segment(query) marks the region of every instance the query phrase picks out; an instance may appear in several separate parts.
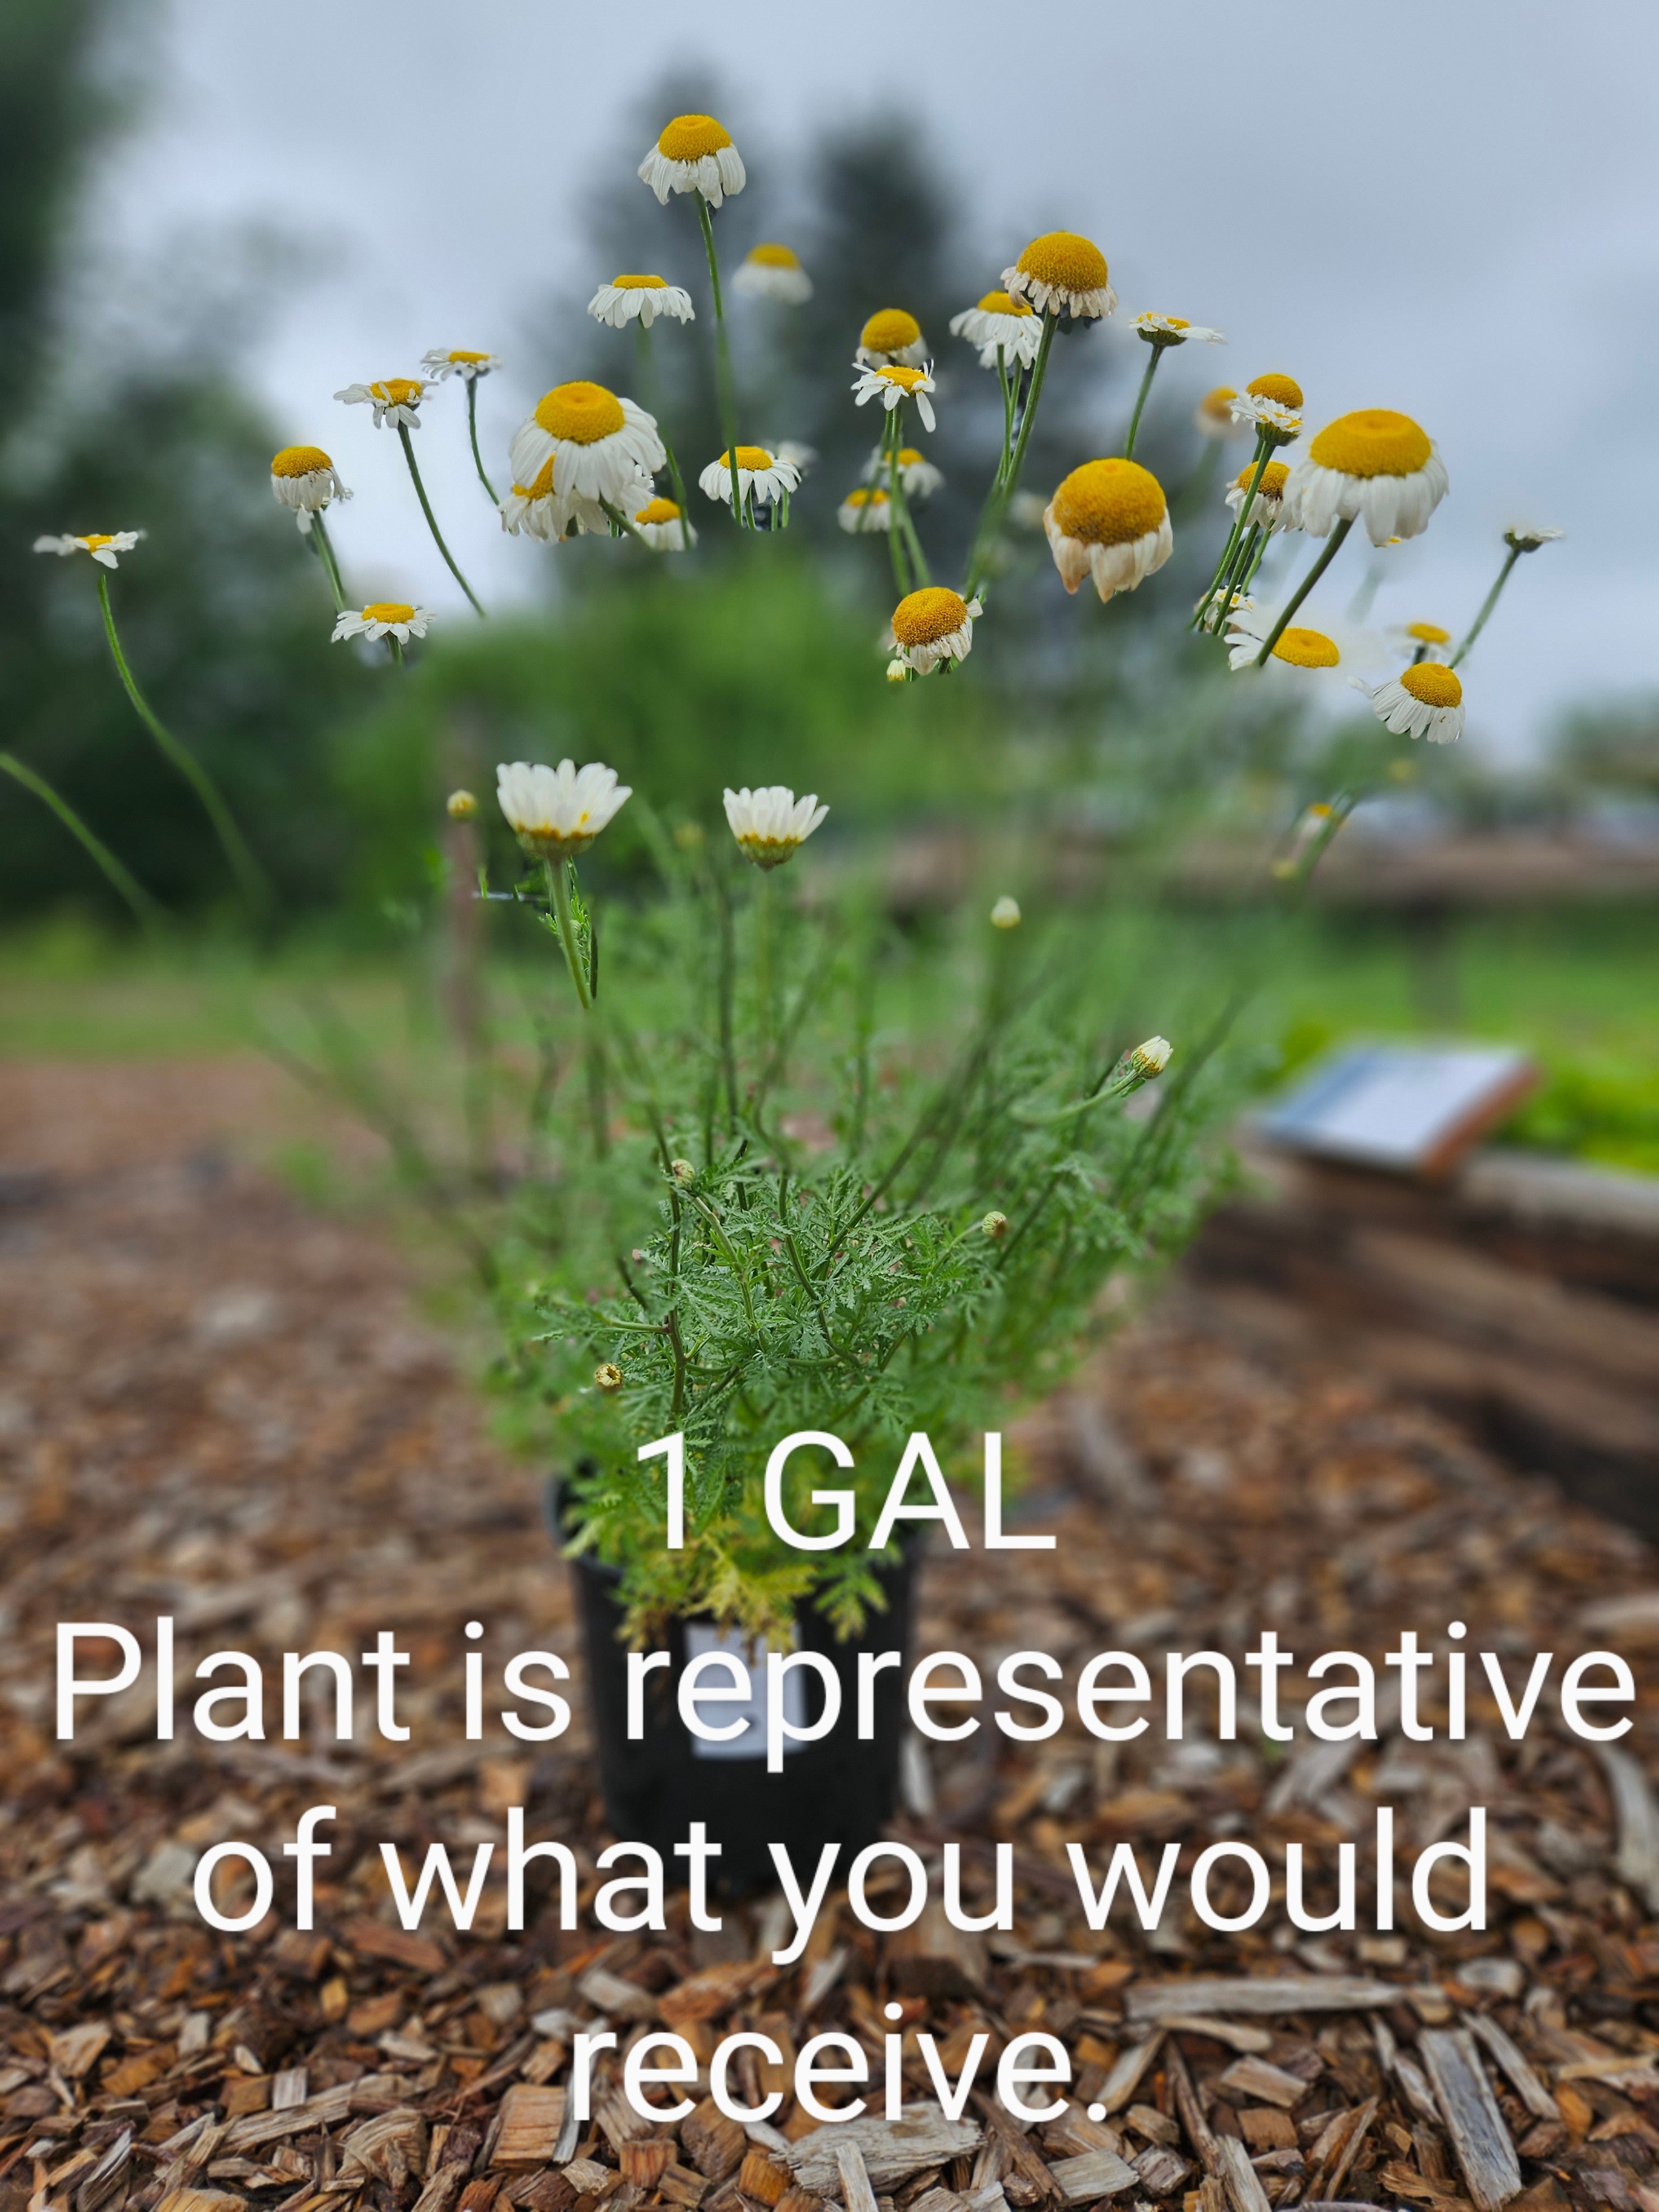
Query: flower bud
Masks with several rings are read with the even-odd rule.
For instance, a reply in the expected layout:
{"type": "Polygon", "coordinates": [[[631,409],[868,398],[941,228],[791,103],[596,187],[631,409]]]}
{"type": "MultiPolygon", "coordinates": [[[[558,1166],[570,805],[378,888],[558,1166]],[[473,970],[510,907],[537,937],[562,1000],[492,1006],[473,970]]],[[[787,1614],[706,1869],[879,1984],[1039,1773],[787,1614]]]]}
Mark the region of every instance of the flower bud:
{"type": "Polygon", "coordinates": [[[670,1162],[671,1172],[674,1180],[680,1184],[689,1184],[696,1179],[696,1170],[691,1163],[683,1158],[675,1158],[670,1162]]]}
{"type": "Polygon", "coordinates": [[[996,900],[990,912],[990,920],[993,926],[1000,930],[1011,930],[1018,927],[1022,920],[1021,910],[1018,902],[1012,896],[1005,895],[996,900]]]}
{"type": "Polygon", "coordinates": [[[446,803],[447,812],[452,819],[458,821],[470,820],[477,815],[478,809],[478,800],[472,793],[465,789],[458,789],[450,794],[446,803]]]}
{"type": "Polygon", "coordinates": [[[596,1367],[593,1373],[593,1382],[601,1392],[612,1395],[623,1389],[624,1377],[621,1370],[616,1364],[606,1361],[596,1367]]]}
{"type": "Polygon", "coordinates": [[[888,662],[886,672],[887,680],[892,684],[902,684],[908,681],[912,672],[908,664],[901,659],[896,658],[888,662]]]}
{"type": "Polygon", "coordinates": [[[1009,1225],[1007,1216],[1000,1211],[993,1210],[984,1216],[980,1225],[983,1232],[993,1241],[1000,1241],[1007,1235],[1009,1225]]]}
{"type": "Polygon", "coordinates": [[[1173,1050],[1171,1043],[1161,1036],[1155,1036],[1146,1040],[1132,1050],[1128,1056],[1133,1072],[1143,1078],[1151,1079],[1161,1074],[1168,1064],[1173,1050]]]}

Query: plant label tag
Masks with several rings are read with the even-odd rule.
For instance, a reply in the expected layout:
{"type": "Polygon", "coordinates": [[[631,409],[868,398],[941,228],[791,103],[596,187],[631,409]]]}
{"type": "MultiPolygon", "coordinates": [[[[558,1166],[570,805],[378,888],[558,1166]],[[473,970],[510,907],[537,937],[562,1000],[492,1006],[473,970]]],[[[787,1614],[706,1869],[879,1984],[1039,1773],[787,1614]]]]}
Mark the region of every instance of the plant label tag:
{"type": "MultiPolygon", "coordinates": [[[[757,1649],[757,1664],[750,1665],[750,1643],[739,1632],[721,1632],[706,1623],[690,1622],[685,1627],[685,1656],[688,1662],[712,1651],[731,1656],[750,1686],[747,1699],[722,1698],[703,1708],[704,1717],[724,1725],[740,1719],[744,1724],[742,1731],[724,1741],[712,1741],[691,1735],[692,1755],[700,1759],[757,1759],[765,1758],[768,1746],[769,1692],[765,1647],[757,1649]]],[[[802,1729],[807,1723],[806,1684],[799,1671],[787,1673],[782,1684],[784,1719],[789,1729],[802,1729]]],[[[801,1747],[786,1733],[782,1741],[786,1755],[801,1747]]]]}
{"type": "Polygon", "coordinates": [[[1486,1046],[1407,1043],[1348,1048],[1328,1058],[1268,1113],[1262,1124],[1268,1137],[1293,1149],[1369,1167],[1430,1176],[1447,1174],[1486,1132],[1497,1125],[1534,1088],[1538,1073],[1523,1053],[1486,1046]]]}

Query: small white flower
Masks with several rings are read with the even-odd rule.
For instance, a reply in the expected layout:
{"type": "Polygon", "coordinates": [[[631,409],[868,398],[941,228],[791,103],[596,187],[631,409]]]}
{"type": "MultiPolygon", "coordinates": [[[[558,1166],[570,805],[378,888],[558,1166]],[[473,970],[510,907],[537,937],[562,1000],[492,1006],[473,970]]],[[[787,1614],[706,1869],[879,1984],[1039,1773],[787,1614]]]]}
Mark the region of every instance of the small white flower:
{"type": "Polygon", "coordinates": [[[1016,264],[1002,271],[1003,283],[1011,294],[1028,299],[1039,313],[1068,315],[1079,320],[1109,317],[1117,306],[1116,295],[1110,284],[1106,258],[1094,242],[1078,234],[1057,232],[1043,234],[1029,244],[1016,264]]]}
{"type": "Polygon", "coordinates": [[[586,308],[589,314],[603,324],[619,330],[635,319],[647,330],[659,314],[685,323],[694,319],[694,307],[689,294],[653,273],[623,273],[599,288],[586,308]]]}
{"type": "Polygon", "coordinates": [[[1224,440],[1237,435],[1244,426],[1232,414],[1231,403],[1239,396],[1233,387],[1220,385],[1205,394],[1194,409],[1194,423],[1200,434],[1207,440],[1224,440]]]}
{"type": "MultiPolygon", "coordinates": [[[[944,474],[915,447],[902,447],[896,456],[900,484],[907,497],[928,497],[945,482],[944,474]]],[[[862,473],[865,482],[886,483],[889,472],[889,461],[878,447],[866,462],[862,473]]]]}
{"type": "Polygon", "coordinates": [[[927,346],[916,319],[903,309],[887,308],[872,314],[863,326],[854,358],[858,365],[875,368],[892,365],[917,368],[929,357],[927,346]]]}
{"type": "MultiPolygon", "coordinates": [[[[769,504],[794,491],[799,486],[801,473],[796,465],[761,447],[739,445],[735,451],[739,501],[743,507],[769,504]]],[[[700,488],[715,503],[731,503],[732,457],[728,450],[706,466],[699,477],[700,488]]]]}
{"type": "MultiPolygon", "coordinates": [[[[1285,492],[1290,470],[1286,463],[1269,460],[1262,470],[1245,520],[1248,525],[1260,526],[1273,533],[1294,527],[1293,520],[1287,512],[1285,492]]],[[[1227,490],[1224,501],[1237,515],[1256,471],[1254,462],[1247,464],[1227,490]]]]}
{"type": "Polygon", "coordinates": [[[614,769],[599,763],[588,763],[578,770],[568,757],[554,768],[521,762],[497,766],[497,798],[503,815],[526,851],[540,858],[569,858],[585,850],[609,823],[631,793],[631,787],[619,785],[614,769]]]}
{"type": "Polygon", "coordinates": [[[352,495],[341,481],[328,453],[315,447],[298,446],[281,449],[271,462],[271,484],[274,495],[281,504],[296,512],[296,522],[302,534],[309,532],[313,514],[325,508],[334,499],[349,500],[352,495]]]}
{"type": "Polygon", "coordinates": [[[999,349],[1002,352],[1006,366],[1031,366],[1041,343],[1043,319],[1024,299],[1005,290],[995,290],[982,296],[975,307],[962,311],[950,319],[950,331],[980,347],[980,367],[988,369],[996,368],[999,349]]]}
{"type": "Polygon", "coordinates": [[[971,651],[974,620],[983,611],[978,599],[965,601],[960,594],[945,587],[931,586],[907,594],[896,609],[884,645],[902,663],[916,674],[926,674],[942,660],[960,661],[971,651]]]}
{"type": "MultiPolygon", "coordinates": [[[[1296,671],[1304,681],[1310,674],[1322,680],[1339,672],[1344,678],[1352,677],[1358,667],[1375,664],[1382,651],[1382,640],[1373,632],[1322,615],[1319,628],[1294,624],[1286,627],[1275,644],[1270,660],[1296,671]]],[[[1261,607],[1251,599],[1237,599],[1226,616],[1230,667],[1236,671],[1255,666],[1263,643],[1278,622],[1279,609],[1261,607]]]]}
{"type": "Polygon", "coordinates": [[[1561,540],[1566,533],[1553,527],[1517,523],[1506,529],[1504,534],[1504,542],[1511,550],[1519,552],[1529,552],[1536,550],[1545,544],[1561,540]]]}
{"type": "Polygon", "coordinates": [[[1300,413],[1278,398],[1248,392],[1235,396],[1229,403],[1229,412],[1238,425],[1269,428],[1279,434],[1284,441],[1291,441],[1300,434],[1304,421],[1300,413]]]}
{"type": "Polygon", "coordinates": [[[990,921],[993,926],[1000,930],[1011,930],[1019,926],[1022,919],[1021,910],[1017,900],[1011,896],[1004,895],[995,901],[990,912],[990,921]]]}
{"type": "Polygon", "coordinates": [[[1133,1048],[1127,1055],[1133,1072],[1145,1079],[1157,1078],[1167,1067],[1174,1049],[1170,1041],[1161,1036],[1153,1036],[1133,1048]]]}
{"type": "Polygon", "coordinates": [[[1371,686],[1356,677],[1355,686],[1370,696],[1376,715],[1391,732],[1442,744],[1457,741],[1464,724],[1463,695],[1460,678],[1450,668],[1426,659],[1405,668],[1398,678],[1371,686]]]}
{"type": "Polygon", "coordinates": [[[818,803],[816,793],[797,799],[793,792],[784,786],[724,790],[724,805],[728,823],[742,853],[753,863],[769,872],[789,860],[828,815],[828,807],[818,803]]]}
{"type": "MultiPolygon", "coordinates": [[[[514,482],[499,504],[502,526],[508,534],[523,534],[546,544],[557,544],[568,537],[586,532],[607,533],[611,525],[598,501],[574,493],[556,496],[552,490],[554,461],[550,456],[529,484],[514,482]]],[[[632,502],[636,505],[651,496],[649,478],[641,474],[631,489],[632,502]]]]}
{"type": "Polygon", "coordinates": [[[1369,409],[1346,415],[1319,431],[1291,471],[1285,496],[1296,521],[1311,537],[1326,538],[1338,520],[1363,520],[1373,546],[1416,536],[1424,530],[1449,486],[1446,468],[1431,441],[1413,420],[1391,410],[1369,409]]]}
{"type": "Polygon", "coordinates": [[[837,522],[843,532],[854,535],[890,532],[892,522],[891,503],[889,492],[883,485],[855,487],[841,503],[837,510],[837,522]]]}
{"type": "Polygon", "coordinates": [[[632,515],[635,528],[648,546],[660,551],[684,551],[697,541],[696,530],[683,515],[676,501],[655,495],[632,515]]]}
{"type": "Polygon", "coordinates": [[[334,393],[337,400],[348,404],[368,404],[373,406],[374,426],[419,428],[418,410],[427,385],[419,379],[390,378],[372,383],[351,385],[334,393]]]}
{"type": "Polygon", "coordinates": [[[421,364],[433,382],[442,382],[453,375],[459,375],[465,382],[471,383],[503,366],[501,357],[491,353],[474,350],[434,349],[423,355],[421,364]]]}
{"type": "Polygon", "coordinates": [[[652,496],[648,479],[665,463],[665,453],[653,418],[633,402],[588,380],[576,380],[550,390],[514,433],[509,451],[515,487],[526,487],[526,496],[553,495],[557,501],[586,502],[589,516],[601,501],[627,514],[652,496]],[[551,475],[544,489],[538,482],[550,462],[551,475]]]}
{"type": "Polygon", "coordinates": [[[745,296],[769,298],[793,305],[803,304],[812,296],[813,286],[793,249],[771,240],[754,246],[732,276],[732,290],[745,296]]]}
{"type": "Polygon", "coordinates": [[[32,549],[38,553],[53,553],[64,557],[83,551],[100,565],[111,570],[118,568],[118,555],[131,550],[146,533],[143,530],[106,533],[92,533],[88,535],[38,536],[32,549]]]}
{"type": "Polygon", "coordinates": [[[1142,340],[1156,347],[1176,346],[1188,342],[1200,342],[1212,344],[1225,343],[1224,334],[1217,330],[1193,325],[1184,318],[1148,312],[1133,317],[1131,325],[1142,340]]]}
{"type": "Polygon", "coordinates": [[[899,658],[893,658],[889,660],[885,672],[889,684],[902,684],[910,681],[915,672],[905,659],[899,658]]]}
{"type": "Polygon", "coordinates": [[[726,131],[714,118],[701,114],[685,114],[668,123],[639,166],[637,173],[665,207],[671,193],[699,192],[713,209],[720,209],[725,197],[738,194],[747,182],[744,164],[726,131]]]}
{"type": "Polygon", "coordinates": [[[885,410],[890,412],[907,399],[913,399],[926,428],[931,433],[937,428],[929,395],[937,390],[928,363],[927,368],[892,364],[872,369],[862,368],[853,388],[856,404],[862,406],[873,398],[879,398],[885,410]]]}
{"type": "Polygon", "coordinates": [[[337,617],[332,634],[333,642],[362,636],[375,641],[389,636],[404,645],[412,638],[424,638],[432,618],[425,609],[403,603],[372,603],[360,611],[348,610],[337,617]]]}
{"type": "Polygon", "coordinates": [[[1453,641],[1451,632],[1440,625],[1424,621],[1395,625],[1388,633],[1389,641],[1398,649],[1412,656],[1414,659],[1443,662],[1448,659],[1453,641]]]}

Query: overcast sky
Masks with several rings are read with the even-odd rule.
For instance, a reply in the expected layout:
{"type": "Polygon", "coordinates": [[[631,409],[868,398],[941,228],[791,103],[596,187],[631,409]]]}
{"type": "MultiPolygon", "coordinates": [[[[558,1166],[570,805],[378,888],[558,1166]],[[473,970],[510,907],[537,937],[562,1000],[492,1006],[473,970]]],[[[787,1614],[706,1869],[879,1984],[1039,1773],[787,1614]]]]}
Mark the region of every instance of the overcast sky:
{"type": "MultiPolygon", "coordinates": [[[[1146,305],[1219,326],[1231,342],[1203,357],[1204,383],[1284,368],[1304,383],[1310,422],[1378,404],[1415,415],[1441,445],[1452,486],[1425,538],[1398,556],[1376,614],[1465,623],[1495,569],[1504,524],[1523,516],[1570,533],[1526,563],[1469,668],[1472,728],[1510,749],[1525,744],[1567,700],[1659,680],[1652,545],[1659,506],[1659,8],[1632,0],[1276,0],[1266,9],[1228,0],[963,0],[922,9],[866,0],[809,8],[758,0],[568,7],[560,0],[159,0],[149,106],[104,180],[99,224],[146,258],[219,225],[270,224],[314,245],[324,274],[278,289],[253,371],[286,436],[325,443],[359,494],[337,530],[353,566],[440,608],[456,595],[410,523],[397,442],[331,397],[344,382],[410,371],[428,345],[507,346],[549,284],[612,275],[574,267],[568,210],[599,160],[612,160],[619,114],[668,64],[708,54],[780,146],[882,100],[910,106],[954,168],[988,252],[987,284],[1036,228],[1079,228],[1103,245],[1126,315],[1146,305]]],[[[497,598],[524,574],[522,549],[501,544],[447,422],[421,434],[434,492],[497,598]]],[[[559,367],[514,359],[480,410],[495,446],[559,367]]],[[[767,194],[766,162],[751,159],[750,192],[767,194]]]]}

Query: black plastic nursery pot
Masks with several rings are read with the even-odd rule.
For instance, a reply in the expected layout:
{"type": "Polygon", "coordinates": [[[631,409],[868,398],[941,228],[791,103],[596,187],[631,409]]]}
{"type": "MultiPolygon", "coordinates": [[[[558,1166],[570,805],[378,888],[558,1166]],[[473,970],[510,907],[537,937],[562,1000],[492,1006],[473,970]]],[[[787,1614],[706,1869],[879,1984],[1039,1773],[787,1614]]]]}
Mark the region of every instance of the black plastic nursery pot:
{"type": "MultiPolygon", "coordinates": [[[[795,1615],[795,1648],[824,1654],[841,1680],[840,1719],[823,1738],[787,1748],[778,1773],[768,1773],[764,1730],[752,1723],[743,1740],[714,1746],[694,1739],[679,1717],[677,1690],[683,1668],[714,1637],[713,1620],[676,1618],[662,1642],[672,1663],[645,1676],[641,1737],[628,1735],[628,1648],[623,1641],[619,1571],[580,1555],[568,1562],[581,1624],[592,1728],[608,1822],[620,1840],[648,1844],[660,1853],[671,1879],[684,1879],[687,1862],[671,1854],[698,1821],[721,1852],[709,1869],[710,1887],[731,1897],[778,1885],[770,1844],[785,1846],[798,1875],[810,1881],[826,1843],[845,1846],[837,1864],[843,1875],[851,1856],[878,1838],[896,1803],[919,1550],[911,1548],[893,1565],[877,1568],[886,1609],[871,1612],[860,1635],[842,1642],[817,1606],[804,1602],[795,1615]],[[858,1659],[860,1651],[899,1652],[902,1662],[874,1678],[870,1739],[858,1737],[858,1659]]],[[[824,1691],[814,1671],[802,1671],[803,1705],[791,1718],[805,1726],[822,1717],[824,1691]]],[[[557,1484],[549,1483],[546,1516],[556,1540],[562,1532],[557,1484]]],[[[706,1717],[723,1721],[732,1715],[708,1706],[706,1717]]]]}

